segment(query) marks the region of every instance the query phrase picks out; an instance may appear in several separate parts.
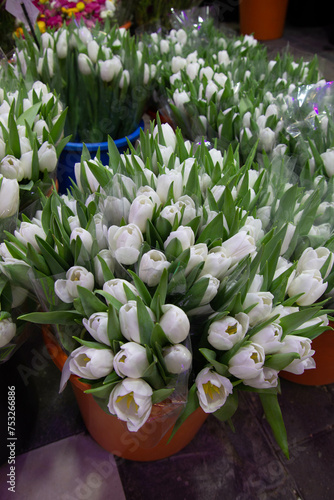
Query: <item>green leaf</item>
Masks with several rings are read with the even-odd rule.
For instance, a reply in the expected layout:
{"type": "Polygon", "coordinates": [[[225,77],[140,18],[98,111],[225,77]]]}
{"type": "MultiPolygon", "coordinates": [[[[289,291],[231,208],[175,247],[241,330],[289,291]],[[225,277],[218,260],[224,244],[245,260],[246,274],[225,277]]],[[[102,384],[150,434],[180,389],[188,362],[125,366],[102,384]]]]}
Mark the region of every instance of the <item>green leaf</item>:
{"type": "Polygon", "coordinates": [[[261,393],[259,395],[264,411],[267,420],[273,432],[275,438],[278,444],[286,457],[289,459],[288,443],[286,431],[277,395],[271,394],[265,394],[261,393]]]}
{"type": "Polygon", "coordinates": [[[160,389],[153,391],[152,398],[152,404],[160,403],[160,402],[165,400],[166,399],[174,392],[175,388],[163,388],[161,389],[160,389]]]}
{"type": "Polygon", "coordinates": [[[81,321],[82,315],[76,311],[65,311],[61,311],[47,312],[34,312],[22,315],[18,317],[18,319],[31,322],[31,323],[44,324],[51,324],[64,325],[73,324],[77,320],[81,321]]]}
{"type": "Polygon", "coordinates": [[[136,297],[137,307],[137,313],[139,325],[140,337],[141,342],[144,346],[146,344],[150,345],[150,341],[154,324],[146,307],[140,297],[136,297]]]}
{"type": "Polygon", "coordinates": [[[225,376],[228,371],[228,367],[224,364],[220,363],[216,360],[216,353],[210,349],[202,348],[198,349],[204,357],[211,363],[217,373],[222,376],[225,376]]]}
{"type": "Polygon", "coordinates": [[[203,231],[198,238],[196,243],[204,243],[208,241],[206,240],[212,240],[216,239],[217,235],[222,234],[224,226],[223,213],[219,212],[217,216],[209,223],[203,231]]]}
{"type": "Polygon", "coordinates": [[[137,274],[130,270],[128,270],[129,274],[133,277],[134,284],[138,291],[145,304],[145,305],[150,306],[152,298],[146,286],[143,282],[138,276],[137,274]]]}
{"type": "Polygon", "coordinates": [[[280,325],[282,326],[283,332],[282,341],[286,335],[291,334],[298,334],[298,329],[301,325],[317,316],[317,314],[321,309],[321,307],[310,307],[294,313],[288,315],[280,318],[280,325]]]}
{"type": "Polygon", "coordinates": [[[124,341],[124,338],[121,332],[119,321],[116,308],[111,305],[108,309],[108,337],[110,341],[111,345],[114,340],[124,341]]]}
{"type": "Polygon", "coordinates": [[[161,347],[163,347],[167,345],[170,345],[170,341],[162,328],[159,323],[155,323],[154,327],[152,331],[151,340],[151,344],[153,345],[157,344],[161,347]]]}
{"type": "Polygon", "coordinates": [[[98,299],[98,297],[92,292],[86,288],[81,286],[77,287],[79,297],[86,315],[89,318],[93,314],[97,312],[107,312],[108,307],[105,303],[98,299]]]}
{"type": "Polygon", "coordinates": [[[99,398],[104,398],[110,395],[110,393],[114,385],[118,383],[118,381],[116,381],[101,386],[89,389],[84,391],[85,394],[93,394],[99,398]]]}
{"type": "Polygon", "coordinates": [[[161,314],[160,308],[165,302],[167,293],[168,279],[168,273],[167,269],[164,269],[162,274],[160,280],[159,284],[155,292],[150,304],[148,304],[152,311],[154,312],[157,319],[159,322],[160,316],[160,312],[161,314]]]}
{"type": "Polygon", "coordinates": [[[227,397],[226,401],[223,406],[213,413],[214,416],[219,420],[223,422],[227,421],[229,419],[233,416],[236,411],[238,407],[238,393],[239,392],[235,391],[227,397]]]}
{"type": "Polygon", "coordinates": [[[55,123],[51,130],[50,135],[54,144],[57,143],[63,132],[68,108],[66,108],[61,114],[55,123]]]}
{"type": "Polygon", "coordinates": [[[287,366],[295,359],[300,359],[300,355],[297,353],[294,352],[290,353],[280,353],[269,356],[266,359],[264,366],[271,368],[275,370],[280,371],[284,369],[287,366]]]}
{"type": "Polygon", "coordinates": [[[106,345],[99,342],[89,341],[87,341],[75,336],[73,336],[73,340],[74,339],[80,344],[83,346],[90,348],[97,349],[110,349],[110,347],[106,345]]]}
{"type": "Polygon", "coordinates": [[[102,290],[95,290],[95,293],[103,296],[109,304],[113,305],[116,309],[117,310],[119,311],[123,304],[114,297],[109,293],[102,290]]]}
{"type": "Polygon", "coordinates": [[[41,107],[42,103],[43,102],[37,102],[39,103],[33,105],[18,117],[15,124],[24,126],[26,121],[31,129],[32,127],[35,119],[41,107]]]}

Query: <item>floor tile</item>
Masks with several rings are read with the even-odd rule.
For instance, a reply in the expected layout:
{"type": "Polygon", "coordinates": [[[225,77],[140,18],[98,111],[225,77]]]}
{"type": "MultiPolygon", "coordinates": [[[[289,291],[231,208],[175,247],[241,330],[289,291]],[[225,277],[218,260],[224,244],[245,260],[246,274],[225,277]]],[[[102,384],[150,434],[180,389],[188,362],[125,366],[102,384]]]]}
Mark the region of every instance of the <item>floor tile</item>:
{"type": "Polygon", "coordinates": [[[15,495],[7,489],[11,485],[6,485],[9,464],[4,464],[0,469],[1,499],[6,500],[16,498],[20,500],[78,500],[126,500],[113,455],[107,452],[94,442],[89,435],[80,434],[48,445],[21,455],[16,458],[15,471],[16,486],[15,495]]]}

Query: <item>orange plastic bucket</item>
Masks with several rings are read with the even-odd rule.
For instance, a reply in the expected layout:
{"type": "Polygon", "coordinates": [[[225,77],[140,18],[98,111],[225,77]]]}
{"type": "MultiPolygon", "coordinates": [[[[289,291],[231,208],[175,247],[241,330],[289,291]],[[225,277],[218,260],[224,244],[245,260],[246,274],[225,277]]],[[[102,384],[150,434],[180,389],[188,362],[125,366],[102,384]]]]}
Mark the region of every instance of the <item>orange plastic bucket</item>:
{"type": "MultiPolygon", "coordinates": [[[[81,412],[82,417],[88,431],[94,440],[105,449],[111,453],[126,459],[141,461],[150,461],[162,459],[171,456],[185,447],[193,438],[207,418],[207,414],[200,408],[190,415],[181,426],[169,443],[168,441],[175,423],[183,407],[176,401],[161,402],[153,405],[151,415],[145,424],[136,432],[129,432],[124,421],[120,421],[117,417],[105,412],[94,399],[92,395],[84,393],[90,386],[79,381],[77,376],[71,375],[70,381],[81,412]]],[[[49,353],[57,367],[61,370],[66,360],[67,356],[61,348],[48,328],[43,327],[43,338],[49,353]]]]}
{"type": "Polygon", "coordinates": [[[287,9],[288,0],[239,0],[239,10],[240,30],[241,34],[248,35],[253,34],[256,39],[261,40],[268,40],[281,38],[283,34],[287,9]]]}

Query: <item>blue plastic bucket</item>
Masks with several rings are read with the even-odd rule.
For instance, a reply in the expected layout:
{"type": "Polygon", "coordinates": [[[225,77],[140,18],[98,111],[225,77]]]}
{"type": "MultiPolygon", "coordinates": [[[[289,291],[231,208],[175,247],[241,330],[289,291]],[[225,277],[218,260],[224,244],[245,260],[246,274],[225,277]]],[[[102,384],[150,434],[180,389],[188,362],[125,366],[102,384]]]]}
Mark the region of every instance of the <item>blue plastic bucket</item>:
{"type": "MultiPolygon", "coordinates": [[[[61,194],[65,194],[72,184],[70,179],[75,181],[74,166],[76,163],[80,162],[83,148],[83,143],[69,142],[63,150],[59,158],[57,167],[58,191],[61,194]]],[[[85,143],[85,144],[93,159],[96,155],[98,150],[100,147],[100,160],[105,165],[109,165],[108,142],[103,142],[99,143],[85,143]]],[[[113,141],[120,153],[125,152],[128,148],[127,138],[133,145],[140,136],[140,130],[144,128],[144,123],[142,120],[137,129],[132,133],[125,137],[113,141]]]]}

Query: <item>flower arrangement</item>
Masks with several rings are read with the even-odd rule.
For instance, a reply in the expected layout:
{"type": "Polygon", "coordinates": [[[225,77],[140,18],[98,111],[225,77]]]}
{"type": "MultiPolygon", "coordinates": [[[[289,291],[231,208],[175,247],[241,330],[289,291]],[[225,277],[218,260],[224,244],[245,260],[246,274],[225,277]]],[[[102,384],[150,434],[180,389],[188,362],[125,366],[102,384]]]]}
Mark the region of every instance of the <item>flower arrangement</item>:
{"type": "Polygon", "coordinates": [[[47,86],[39,81],[35,81],[32,86],[16,78],[10,67],[2,71],[0,78],[2,83],[0,91],[0,172],[3,186],[1,199],[2,211],[2,217],[12,215],[18,211],[26,210],[34,202],[39,200],[38,189],[46,194],[52,187],[52,182],[56,177],[56,169],[59,156],[68,139],[63,137],[63,130],[66,117],[66,113],[55,94],[50,92],[47,86]],[[18,181],[18,187],[14,187],[10,180],[18,181]]]}
{"type": "Polygon", "coordinates": [[[115,18],[115,21],[120,22],[121,6],[120,0],[96,0],[92,1],[86,0],[79,1],[63,0],[56,0],[52,1],[46,0],[34,0],[33,3],[39,9],[40,13],[38,17],[38,25],[41,32],[45,32],[47,28],[58,29],[62,27],[64,23],[68,24],[75,20],[80,23],[81,21],[89,28],[94,28],[97,22],[101,24],[108,18],[109,21],[115,18]]]}
{"type": "Polygon", "coordinates": [[[38,49],[32,37],[27,34],[24,40],[18,40],[18,67],[21,74],[27,79],[32,81],[41,80],[59,94],[61,101],[68,109],[65,131],[72,135],[72,140],[79,142],[99,142],[106,141],[109,134],[114,140],[126,136],[134,131],[138,126],[150,95],[150,83],[156,68],[150,64],[150,56],[146,47],[139,51],[134,38],[123,28],[119,29],[115,27],[105,33],[97,30],[90,31],[86,26],[78,27],[73,23],[53,33],[46,32],[42,34],[37,33],[40,49],[38,49]]]}
{"type": "Polygon", "coordinates": [[[109,148],[110,162],[105,166],[85,152],[76,167],[76,182],[66,196],[53,193],[49,198],[43,198],[43,209],[31,220],[25,219],[1,247],[2,267],[12,281],[17,264],[9,265],[14,257],[18,265],[30,267],[30,289],[46,311],[23,315],[18,319],[54,325],[57,338],[69,356],[63,370],[62,384],[74,373],[92,387],[88,390],[104,408],[125,422],[130,431],[137,431],[147,420],[155,403],[181,401],[183,409],[174,430],[198,407],[222,420],[230,419],[237,408],[239,390],[258,392],[267,418],[284,453],[288,455],[286,434],[278,403],[280,369],[298,373],[313,367],[311,340],[327,329],[329,312],[321,301],[333,287],[333,238],[323,235],[314,248],[304,243],[317,220],[317,211],[328,180],[319,180],[318,189],[305,194],[303,189],[289,182],[289,168],[281,156],[271,161],[264,155],[262,166],[254,162],[257,144],[243,165],[238,153],[229,148],[223,153],[216,149],[184,141],[179,131],[175,134],[169,125],[157,124],[150,132],[141,134],[140,145],[121,155],[110,140],[109,148]]]}

